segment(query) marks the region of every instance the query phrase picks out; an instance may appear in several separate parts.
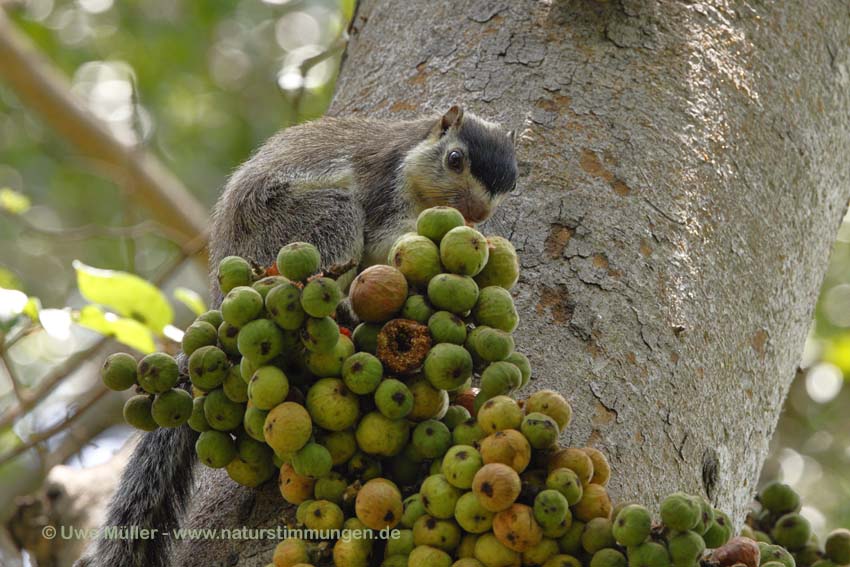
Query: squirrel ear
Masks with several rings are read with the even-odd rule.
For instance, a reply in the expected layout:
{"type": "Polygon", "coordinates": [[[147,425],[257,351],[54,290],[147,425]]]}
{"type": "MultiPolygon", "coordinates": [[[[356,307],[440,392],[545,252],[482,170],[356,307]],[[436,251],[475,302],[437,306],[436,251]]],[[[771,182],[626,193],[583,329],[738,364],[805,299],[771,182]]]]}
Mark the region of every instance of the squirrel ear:
{"type": "Polygon", "coordinates": [[[463,118],[463,110],[461,106],[457,105],[453,105],[440,119],[440,135],[445,134],[450,128],[459,128],[463,118]]]}
{"type": "Polygon", "coordinates": [[[513,146],[516,146],[517,135],[517,131],[512,129],[513,130],[508,131],[507,134],[508,138],[513,146]]]}

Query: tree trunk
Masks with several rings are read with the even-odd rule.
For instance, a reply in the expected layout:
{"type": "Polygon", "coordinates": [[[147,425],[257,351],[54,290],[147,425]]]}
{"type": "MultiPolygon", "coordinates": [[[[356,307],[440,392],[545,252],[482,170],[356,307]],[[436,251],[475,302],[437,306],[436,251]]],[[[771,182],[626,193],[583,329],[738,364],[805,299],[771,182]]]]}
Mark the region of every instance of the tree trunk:
{"type": "MultiPolygon", "coordinates": [[[[846,30],[850,28],[850,13],[845,2],[806,2],[541,1],[367,0],[361,3],[331,113],[381,115],[393,120],[444,109],[459,100],[471,111],[518,128],[521,182],[487,229],[508,235],[520,252],[523,274],[515,294],[522,318],[516,341],[535,366],[533,388],[553,387],[568,396],[576,413],[564,441],[577,446],[592,445],[608,453],[614,470],[610,488],[615,500],[637,499],[652,506],[664,494],[679,489],[702,494],[740,520],[753,492],[768,445],[802,349],[831,246],[850,194],[850,73],[846,30]]],[[[190,524],[198,526],[277,525],[282,504],[273,485],[258,492],[236,487],[220,473],[204,471],[190,524]]],[[[229,556],[241,565],[263,565],[275,542],[217,542],[183,545],[177,564],[207,566],[229,556]]]]}

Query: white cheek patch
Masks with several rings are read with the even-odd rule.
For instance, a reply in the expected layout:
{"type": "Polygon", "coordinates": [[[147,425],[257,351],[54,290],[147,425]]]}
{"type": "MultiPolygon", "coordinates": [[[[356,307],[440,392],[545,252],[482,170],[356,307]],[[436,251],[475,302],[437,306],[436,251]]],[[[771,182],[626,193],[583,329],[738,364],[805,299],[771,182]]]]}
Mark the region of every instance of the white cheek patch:
{"type": "Polygon", "coordinates": [[[479,181],[473,177],[468,185],[471,196],[476,199],[484,202],[488,203],[492,201],[491,195],[479,181]]]}

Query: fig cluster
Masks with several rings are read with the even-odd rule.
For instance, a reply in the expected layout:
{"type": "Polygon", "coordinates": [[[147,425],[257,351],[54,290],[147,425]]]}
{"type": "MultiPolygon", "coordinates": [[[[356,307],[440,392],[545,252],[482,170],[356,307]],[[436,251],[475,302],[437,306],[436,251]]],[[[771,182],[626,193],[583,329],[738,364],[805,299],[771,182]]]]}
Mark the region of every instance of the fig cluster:
{"type": "MultiPolygon", "coordinates": [[[[527,384],[532,372],[528,359],[516,350],[513,335],[519,320],[510,291],[520,275],[515,249],[508,240],[497,236],[486,237],[476,230],[465,225],[462,215],[453,208],[437,207],[423,211],[418,218],[417,232],[405,233],[391,246],[386,265],[375,265],[364,270],[353,280],[349,294],[352,309],[362,323],[355,328],[353,335],[356,350],[376,356],[385,373],[401,380],[424,403],[415,405],[408,414],[384,407],[393,396],[402,401],[407,395],[388,389],[375,399],[379,411],[393,419],[405,418],[414,422],[440,417],[445,411],[450,398],[472,399],[475,409],[492,397],[512,394],[527,384]],[[479,389],[474,396],[470,392],[474,381],[479,389]]],[[[368,394],[359,381],[352,388],[368,394]]]]}
{"type": "Polygon", "coordinates": [[[191,416],[193,409],[193,400],[191,394],[179,387],[180,378],[177,361],[166,353],[154,353],[146,356],[137,362],[134,357],[126,353],[116,353],[107,357],[101,369],[103,383],[112,390],[119,391],[135,388],[136,394],[125,402],[123,413],[126,423],[140,430],[152,431],[160,427],[177,427],[186,423],[191,416]]]}
{"type": "Polygon", "coordinates": [[[452,430],[452,444],[430,462],[429,473],[415,494],[405,499],[401,533],[409,532],[408,559],[386,554],[399,549],[388,547],[381,565],[428,565],[451,567],[509,567],[513,566],[574,567],[697,567],[708,548],[725,546],[731,537],[733,527],[728,517],[701,497],[678,493],[668,496],[661,504],[660,519],[654,519],[648,509],[638,504],[625,504],[614,507],[606,488],[612,473],[605,454],[596,449],[558,446],[558,437],[571,422],[571,405],[557,392],[542,390],[519,402],[507,396],[497,396],[482,403],[474,418],[456,424],[452,430]]]}
{"type": "Polygon", "coordinates": [[[819,542],[808,520],[800,514],[801,498],[789,485],[774,481],[763,486],[757,495],[742,530],[741,535],[756,542],[760,552],[761,564],[772,563],[767,567],[836,567],[850,565],[850,530],[838,529],[829,533],[823,544],[819,542]]]}
{"type": "Polygon", "coordinates": [[[142,430],[187,425],[200,433],[194,450],[205,466],[224,469],[235,482],[254,487],[278,475],[283,498],[292,503],[317,502],[311,518],[321,517],[323,526],[337,528],[352,517],[372,529],[396,524],[400,518],[402,489],[417,490],[424,461],[441,454],[452,435],[442,420],[463,422],[486,399],[514,392],[529,381],[531,369],[527,358],[516,351],[512,334],[519,321],[509,290],[519,277],[519,261],[509,240],[485,236],[467,225],[458,210],[440,207],[424,211],[417,220],[417,232],[406,234],[391,246],[387,263],[361,271],[348,292],[350,308],[362,322],[352,333],[340,328],[335,318],[344,294],[336,280],[321,273],[322,259],[314,245],[297,241],[281,248],[275,265],[266,271],[237,256],[224,257],[217,268],[217,280],[224,296],[219,309],[202,314],[186,329],[182,343],[183,358],[155,352],[138,361],[123,352],[107,358],[102,374],[103,381],[114,390],[137,389],[123,410],[128,423],[142,430]],[[423,456],[409,460],[414,448],[422,448],[423,456]]]}
{"type": "Polygon", "coordinates": [[[462,421],[442,420],[450,434],[444,442],[437,444],[438,436],[432,435],[428,443],[418,443],[415,437],[409,458],[428,463],[428,473],[417,491],[405,499],[400,531],[409,542],[406,549],[386,548],[382,565],[432,565],[436,567],[461,567],[539,565],[550,567],[581,564],[584,554],[581,542],[585,539],[591,554],[606,547],[598,527],[601,521],[609,525],[612,507],[606,488],[610,475],[610,468],[604,455],[596,449],[558,446],[559,435],[570,423],[572,412],[570,405],[559,393],[542,389],[520,403],[509,396],[498,395],[486,400],[476,408],[475,415],[462,421]],[[420,563],[420,557],[427,557],[427,563],[420,563]]]}
{"type": "MultiPolygon", "coordinates": [[[[322,373],[305,393],[305,407],[314,425],[314,443],[327,448],[333,458],[321,470],[309,471],[281,451],[280,489],[285,501],[297,505],[296,523],[311,530],[321,527],[361,531],[398,530],[399,537],[382,541],[368,537],[337,541],[329,549],[314,542],[295,540],[282,541],[275,551],[274,566],[287,567],[330,559],[339,566],[430,564],[426,548],[415,550],[412,527],[403,530],[404,502],[419,491],[424,479],[448,452],[462,460],[466,455],[462,443],[473,444],[484,435],[472,413],[498,413],[482,407],[507,398],[530,381],[531,367],[527,358],[515,350],[513,335],[519,321],[510,292],[519,275],[517,255],[508,240],[486,236],[465,225],[462,215],[455,209],[440,207],[424,211],[417,220],[417,232],[403,235],[390,248],[386,265],[367,267],[353,280],[348,295],[351,309],[361,322],[352,333],[353,347],[340,360],[341,366],[322,373]],[[333,518],[333,522],[317,521],[317,517],[333,518]]],[[[529,420],[529,432],[549,447],[554,442],[559,430],[529,420]]],[[[472,463],[459,466],[457,474],[473,474],[472,463]]],[[[571,412],[559,406],[559,417],[569,419],[571,412]]]]}
{"type": "Polygon", "coordinates": [[[322,258],[315,246],[297,241],[282,248],[273,267],[264,270],[235,255],[222,260],[216,273],[224,296],[220,309],[201,314],[185,331],[180,359],[159,352],[137,359],[121,352],[108,357],[101,372],[104,383],[114,390],[136,389],[124,408],[125,421],[143,431],[187,425],[200,434],[194,449],[203,465],[225,469],[232,480],[251,488],[276,477],[281,496],[296,509],[292,523],[322,535],[311,539],[288,538],[276,546],[270,567],[483,567],[836,567],[850,564],[850,531],[837,529],[820,547],[800,511],[799,497],[787,486],[774,483],[763,488],[740,536],[734,537],[731,519],[701,497],[675,492],[662,501],[657,517],[637,502],[613,506],[606,487],[612,473],[605,455],[595,448],[559,446],[559,439],[572,420],[572,408],[563,396],[547,389],[516,401],[533,374],[529,360],[516,350],[513,334],[519,321],[510,291],[520,277],[517,255],[509,241],[467,227],[459,211],[441,206],[420,213],[415,231],[401,236],[389,249],[387,264],[368,267],[352,280],[346,305],[339,281],[321,272],[322,258]],[[360,322],[351,332],[337,324],[337,314],[350,308],[360,322]],[[332,536],[345,529],[349,537],[332,536]]]}
{"type": "Polygon", "coordinates": [[[355,351],[352,340],[341,333],[334,317],[343,294],[336,281],[319,273],[321,259],[318,250],[310,244],[297,242],[281,248],[274,267],[263,271],[239,256],[226,257],[219,263],[217,277],[224,296],[220,309],[203,313],[187,328],[182,339],[183,369],[175,358],[165,353],[151,353],[136,363],[134,357],[120,352],[107,358],[101,374],[106,385],[119,391],[136,385],[138,394],[130,398],[123,407],[126,422],[146,432],[161,427],[177,427],[185,424],[200,433],[195,446],[199,460],[206,466],[225,469],[234,482],[254,487],[272,478],[285,461],[298,458],[299,466],[311,471],[320,470],[330,458],[324,448],[315,449],[314,422],[304,404],[314,385],[327,389],[321,378],[338,374],[343,360],[355,351]]]}

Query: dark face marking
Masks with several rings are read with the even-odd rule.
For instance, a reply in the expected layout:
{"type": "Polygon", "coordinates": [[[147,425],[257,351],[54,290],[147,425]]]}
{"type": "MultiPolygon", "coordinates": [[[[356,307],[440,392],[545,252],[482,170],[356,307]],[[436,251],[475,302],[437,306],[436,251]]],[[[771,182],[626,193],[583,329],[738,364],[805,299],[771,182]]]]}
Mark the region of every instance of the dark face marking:
{"type": "Polygon", "coordinates": [[[464,120],[457,136],[466,144],[471,174],[479,180],[493,196],[510,192],[515,188],[517,176],[517,169],[515,153],[513,144],[505,132],[488,128],[474,120],[464,120]]]}

